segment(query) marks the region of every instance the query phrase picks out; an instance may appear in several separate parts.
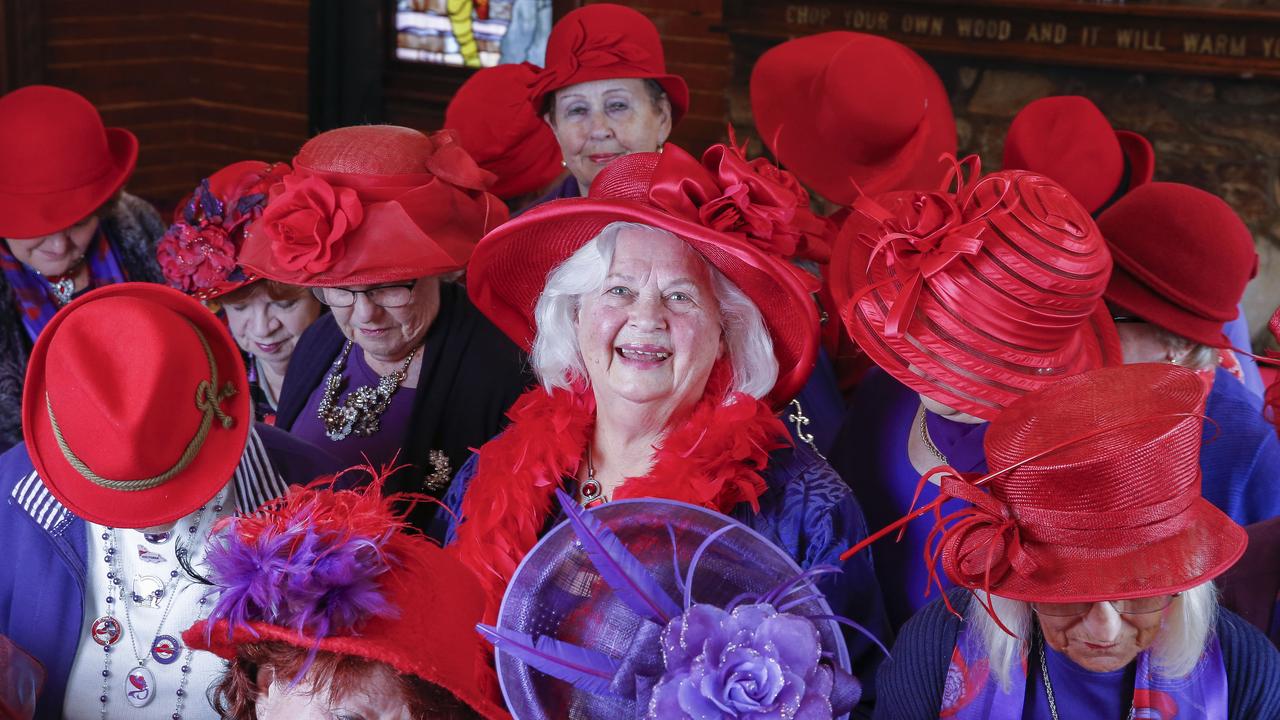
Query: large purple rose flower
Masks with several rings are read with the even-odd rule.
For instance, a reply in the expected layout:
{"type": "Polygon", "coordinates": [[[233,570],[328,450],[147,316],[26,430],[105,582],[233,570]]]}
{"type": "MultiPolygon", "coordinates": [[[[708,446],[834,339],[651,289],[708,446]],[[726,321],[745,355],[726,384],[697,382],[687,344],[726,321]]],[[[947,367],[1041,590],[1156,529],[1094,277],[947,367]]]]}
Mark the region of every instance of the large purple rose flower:
{"type": "Polygon", "coordinates": [[[830,669],[822,664],[820,635],[810,619],[777,612],[770,604],[742,605],[729,612],[710,605],[698,604],[666,625],[661,642],[667,669],[651,694],[647,718],[705,720],[830,720],[833,715],[830,697],[834,680],[830,669]]]}

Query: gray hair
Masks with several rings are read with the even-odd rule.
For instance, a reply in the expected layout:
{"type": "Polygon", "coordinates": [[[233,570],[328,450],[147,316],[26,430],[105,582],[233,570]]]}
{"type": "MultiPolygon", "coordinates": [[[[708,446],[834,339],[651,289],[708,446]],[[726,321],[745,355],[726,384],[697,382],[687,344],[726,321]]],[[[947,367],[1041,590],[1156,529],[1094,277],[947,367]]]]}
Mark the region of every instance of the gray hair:
{"type": "MultiPolygon", "coordinates": [[[[1167,676],[1176,679],[1187,676],[1199,661],[1216,622],[1218,605],[1217,592],[1212,582],[1206,582],[1183,592],[1175,599],[1152,646],[1152,662],[1167,676]]],[[[976,589],[965,613],[965,621],[974,627],[986,648],[991,671],[998,680],[1003,691],[1010,692],[1011,669],[1030,650],[1028,645],[1034,620],[1030,603],[993,595],[989,596],[995,613],[1016,637],[1006,634],[988,614],[980,601],[986,594],[976,589]]]]}
{"type": "MultiPolygon", "coordinates": [[[[616,222],[610,224],[551,272],[535,307],[536,334],[531,355],[531,365],[541,384],[549,392],[554,388],[570,389],[576,382],[588,380],[584,361],[577,343],[577,318],[581,296],[601,291],[611,266],[618,233],[623,230],[638,230],[662,233],[675,238],[671,233],[644,224],[616,222]]],[[[774,388],[779,370],[771,338],[758,308],[736,285],[703,259],[710,272],[713,291],[720,307],[720,326],[733,373],[731,389],[761,399],[774,388]]]]}

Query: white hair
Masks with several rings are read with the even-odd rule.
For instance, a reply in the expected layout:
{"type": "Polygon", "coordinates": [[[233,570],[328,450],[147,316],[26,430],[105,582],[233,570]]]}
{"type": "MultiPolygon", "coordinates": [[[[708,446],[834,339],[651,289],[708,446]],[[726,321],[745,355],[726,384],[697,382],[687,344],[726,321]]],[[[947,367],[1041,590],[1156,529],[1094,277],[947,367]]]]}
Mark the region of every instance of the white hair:
{"type": "MultiPolygon", "coordinates": [[[[609,225],[551,272],[535,307],[536,334],[531,355],[533,370],[546,390],[571,388],[575,382],[589,380],[577,340],[577,318],[581,296],[601,291],[611,266],[618,233],[623,230],[656,232],[675,237],[666,231],[638,223],[616,222],[609,225]]],[[[779,370],[771,338],[758,308],[740,289],[703,258],[710,273],[713,291],[720,309],[720,327],[733,373],[731,389],[761,399],[774,388],[779,370]]]]}
{"type": "MultiPolygon", "coordinates": [[[[1180,593],[1167,612],[1151,649],[1152,662],[1169,678],[1180,679],[1190,673],[1199,661],[1216,622],[1218,605],[1217,592],[1212,582],[1207,582],[1180,593]]],[[[989,596],[994,610],[1000,620],[1016,637],[1006,634],[988,614],[981,601],[987,595],[976,589],[965,613],[965,621],[975,628],[987,652],[990,668],[1004,692],[1010,692],[1011,668],[1023,658],[1028,651],[1034,617],[1030,603],[993,595],[989,596]]]]}

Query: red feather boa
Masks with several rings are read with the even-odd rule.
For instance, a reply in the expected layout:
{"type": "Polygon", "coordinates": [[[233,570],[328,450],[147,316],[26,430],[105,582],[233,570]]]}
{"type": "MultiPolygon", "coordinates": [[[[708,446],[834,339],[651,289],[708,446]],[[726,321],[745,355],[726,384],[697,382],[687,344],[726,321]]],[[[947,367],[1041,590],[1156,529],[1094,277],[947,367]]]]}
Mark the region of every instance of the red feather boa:
{"type": "MultiPolygon", "coordinates": [[[[494,623],[504,590],[523,557],[535,545],[552,509],[555,489],[562,486],[566,477],[576,476],[594,423],[595,405],[592,393],[535,388],[522,396],[508,413],[512,423],[505,432],[480,448],[478,467],[462,502],[457,538],[451,549],[477,574],[488,596],[484,622],[494,623]]],[[[758,499],[767,487],[762,475],[772,450],[791,444],[786,428],[765,402],[737,393],[722,405],[709,399],[725,395],[710,391],[683,421],[672,427],[656,450],[650,472],[645,476],[628,478],[613,494],[614,499],[653,497],[676,500],[725,512],[745,501],[758,511],[758,499]]]]}

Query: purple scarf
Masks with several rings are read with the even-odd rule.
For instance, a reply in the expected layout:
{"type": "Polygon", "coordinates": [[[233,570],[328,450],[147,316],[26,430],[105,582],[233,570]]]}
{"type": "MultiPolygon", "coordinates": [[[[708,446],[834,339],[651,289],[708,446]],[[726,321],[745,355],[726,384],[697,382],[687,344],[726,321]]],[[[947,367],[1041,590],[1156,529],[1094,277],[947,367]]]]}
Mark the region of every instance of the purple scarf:
{"type": "MultiPolygon", "coordinates": [[[[1133,700],[1134,720],[1227,720],[1228,706],[1226,672],[1217,635],[1211,637],[1198,664],[1185,678],[1173,679],[1161,676],[1145,651],[1138,655],[1133,700]]],[[[1021,720],[1024,716],[1028,664],[1025,658],[1011,669],[1010,693],[1002,692],[998,681],[990,672],[985,647],[970,623],[964,623],[957,639],[945,681],[939,717],[951,720],[1021,720]]],[[[1060,698],[1070,690],[1054,687],[1060,698]]]]}
{"type": "MultiPolygon", "coordinates": [[[[0,243],[0,267],[4,278],[16,297],[22,321],[30,339],[34,342],[39,334],[60,308],[49,282],[42,276],[20,262],[11,254],[6,243],[0,243]]],[[[85,253],[89,269],[89,281],[87,290],[123,281],[127,279],[106,235],[105,230],[100,227],[85,253]]]]}

